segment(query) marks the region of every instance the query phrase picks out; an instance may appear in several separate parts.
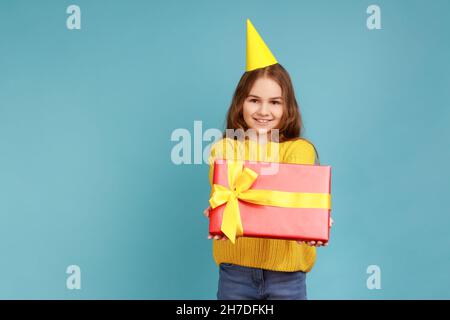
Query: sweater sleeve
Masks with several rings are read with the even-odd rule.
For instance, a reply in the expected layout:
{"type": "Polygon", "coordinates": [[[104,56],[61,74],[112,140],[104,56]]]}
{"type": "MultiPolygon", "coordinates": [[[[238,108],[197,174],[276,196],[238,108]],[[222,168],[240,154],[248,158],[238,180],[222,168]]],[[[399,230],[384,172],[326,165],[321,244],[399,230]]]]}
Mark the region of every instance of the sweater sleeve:
{"type": "Polygon", "coordinates": [[[318,159],[317,155],[316,150],[313,144],[305,139],[298,139],[291,142],[286,151],[285,154],[284,162],[290,163],[301,164],[318,164],[318,159]]]}

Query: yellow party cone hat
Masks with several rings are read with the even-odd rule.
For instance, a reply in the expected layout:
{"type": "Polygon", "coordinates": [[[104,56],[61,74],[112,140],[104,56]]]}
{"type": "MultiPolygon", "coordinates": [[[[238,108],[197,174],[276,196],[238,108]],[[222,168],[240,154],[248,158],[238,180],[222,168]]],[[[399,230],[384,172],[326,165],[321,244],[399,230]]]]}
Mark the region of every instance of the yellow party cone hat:
{"type": "Polygon", "coordinates": [[[251,71],[259,68],[263,68],[267,66],[272,65],[277,63],[276,59],[259,34],[248,18],[247,21],[247,36],[246,59],[246,71],[251,71]]]}

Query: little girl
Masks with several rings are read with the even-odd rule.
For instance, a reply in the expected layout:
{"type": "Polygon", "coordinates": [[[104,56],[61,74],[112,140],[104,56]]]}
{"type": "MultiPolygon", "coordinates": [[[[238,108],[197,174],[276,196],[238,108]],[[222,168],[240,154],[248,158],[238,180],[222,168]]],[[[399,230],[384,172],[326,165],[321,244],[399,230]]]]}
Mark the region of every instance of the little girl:
{"type": "MultiPolygon", "coordinates": [[[[249,20],[247,20],[247,67],[236,88],[227,116],[227,129],[231,129],[256,132],[256,139],[249,134],[242,140],[226,137],[218,141],[211,147],[209,179],[211,184],[214,159],[238,159],[304,164],[317,164],[319,159],[313,144],[301,137],[302,121],[289,74],[275,59],[249,20]],[[273,140],[273,131],[278,132],[278,141],[273,140]],[[259,152],[253,153],[249,151],[255,147],[259,152]],[[277,152],[270,154],[270,150],[277,150],[277,152]]],[[[306,299],[306,273],[312,269],[316,258],[316,246],[327,245],[320,242],[313,241],[306,243],[299,241],[246,237],[237,237],[234,245],[224,236],[214,236],[213,246],[213,257],[219,268],[219,280],[217,298],[229,300],[242,299],[306,299]]],[[[203,213],[208,217],[212,207],[208,207],[203,213]]],[[[213,238],[210,234],[209,239],[213,238]]]]}

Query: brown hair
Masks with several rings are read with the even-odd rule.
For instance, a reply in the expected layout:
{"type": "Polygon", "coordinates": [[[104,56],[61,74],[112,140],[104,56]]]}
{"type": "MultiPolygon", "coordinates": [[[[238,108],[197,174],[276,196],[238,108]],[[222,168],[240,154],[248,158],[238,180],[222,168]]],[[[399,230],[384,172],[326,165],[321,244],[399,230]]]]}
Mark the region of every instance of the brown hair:
{"type": "MultiPolygon", "coordinates": [[[[246,72],[242,76],[235,90],[231,104],[227,113],[227,117],[226,129],[241,129],[245,132],[248,128],[243,117],[243,105],[245,100],[248,96],[256,80],[262,77],[269,77],[278,83],[281,86],[284,103],[284,108],[282,118],[279,127],[279,142],[300,139],[303,130],[302,118],[299,109],[291,79],[286,69],[281,64],[277,63],[266,67],[246,72]]],[[[224,132],[223,137],[226,137],[226,132],[224,132]]],[[[316,155],[318,159],[317,149],[316,149],[316,155]]]]}

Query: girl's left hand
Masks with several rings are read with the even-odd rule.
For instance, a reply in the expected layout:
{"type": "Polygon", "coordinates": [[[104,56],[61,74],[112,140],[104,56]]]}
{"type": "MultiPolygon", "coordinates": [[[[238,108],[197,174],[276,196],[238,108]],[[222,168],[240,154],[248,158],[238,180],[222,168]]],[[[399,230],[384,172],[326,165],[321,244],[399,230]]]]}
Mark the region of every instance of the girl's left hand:
{"type": "MultiPolygon", "coordinates": [[[[321,246],[327,246],[328,244],[329,243],[324,243],[320,241],[297,241],[298,244],[303,244],[305,243],[309,245],[310,246],[320,247],[321,246]]],[[[330,216],[330,223],[329,228],[330,226],[330,229],[334,222],[334,221],[330,216]]]]}

